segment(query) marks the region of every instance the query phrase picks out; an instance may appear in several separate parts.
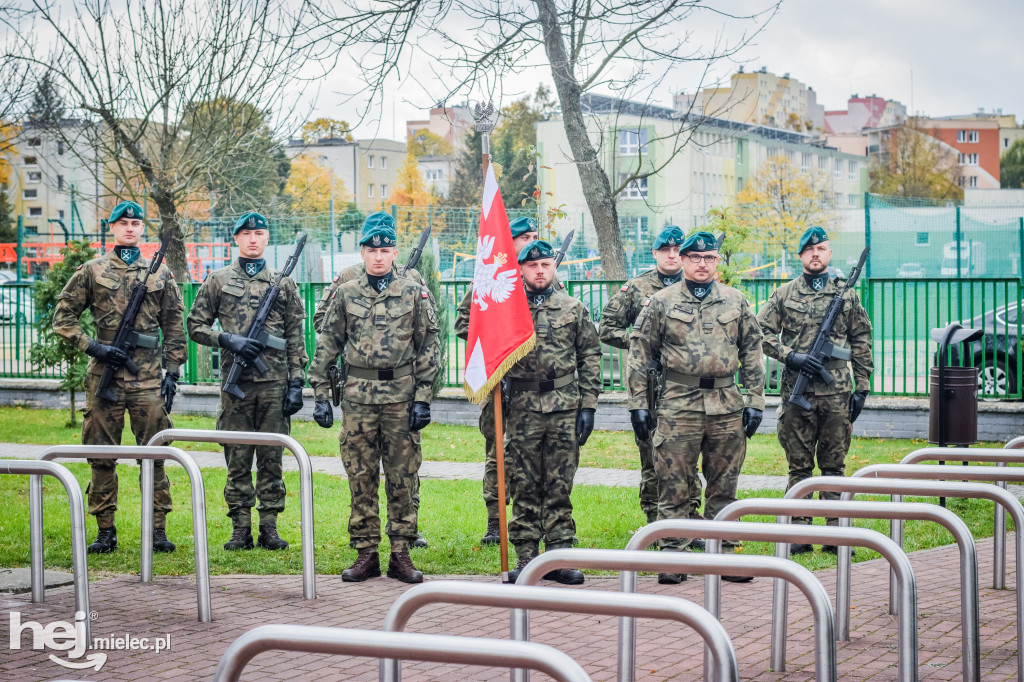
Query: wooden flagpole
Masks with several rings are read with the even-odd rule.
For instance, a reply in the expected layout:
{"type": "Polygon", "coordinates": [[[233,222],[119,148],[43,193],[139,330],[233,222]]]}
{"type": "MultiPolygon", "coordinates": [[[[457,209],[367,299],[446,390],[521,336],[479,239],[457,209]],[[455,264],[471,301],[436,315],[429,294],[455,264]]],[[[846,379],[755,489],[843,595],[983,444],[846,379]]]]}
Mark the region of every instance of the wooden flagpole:
{"type": "MultiPolygon", "coordinates": [[[[492,396],[495,419],[495,443],[496,449],[499,522],[499,536],[501,577],[503,583],[509,582],[508,575],[509,567],[505,475],[501,382],[494,387],[492,396]]],[[[482,175],[485,183],[489,164],[489,135],[495,125],[496,119],[493,104],[489,102],[486,107],[478,103],[474,110],[476,128],[481,134],[482,156],[482,175]]]]}

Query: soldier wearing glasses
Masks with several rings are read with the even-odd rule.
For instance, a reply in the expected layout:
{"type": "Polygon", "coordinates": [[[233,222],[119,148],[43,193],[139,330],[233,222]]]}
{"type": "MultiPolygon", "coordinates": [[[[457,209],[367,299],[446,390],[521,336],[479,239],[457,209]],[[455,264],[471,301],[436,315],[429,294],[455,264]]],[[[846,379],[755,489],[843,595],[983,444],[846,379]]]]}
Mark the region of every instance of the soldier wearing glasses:
{"type": "MultiPolygon", "coordinates": [[[[646,300],[631,334],[628,362],[628,405],[635,434],[640,441],[652,440],[655,466],[660,483],[659,519],[689,519],[694,508],[690,492],[696,481],[698,457],[703,456],[703,470],[707,480],[705,516],[713,519],[721,509],[736,499],[738,477],[745,457],[746,441],[759,427],[764,407],[764,372],[761,331],[745,297],[736,289],[714,281],[718,258],[715,236],[701,231],[689,236],[682,246],[684,280],[682,286],[669,286],[646,300]],[[656,358],[660,358],[665,383],[655,422],[647,406],[647,370],[656,358]],[[740,394],[735,378],[738,372],[747,394],[740,394]]],[[[661,540],[662,550],[681,551],[690,546],[690,539],[672,538],[661,540]]],[[[660,573],[659,583],[676,584],[687,578],[684,574],[660,573]]],[[[735,582],[749,579],[722,576],[735,582]]]]}

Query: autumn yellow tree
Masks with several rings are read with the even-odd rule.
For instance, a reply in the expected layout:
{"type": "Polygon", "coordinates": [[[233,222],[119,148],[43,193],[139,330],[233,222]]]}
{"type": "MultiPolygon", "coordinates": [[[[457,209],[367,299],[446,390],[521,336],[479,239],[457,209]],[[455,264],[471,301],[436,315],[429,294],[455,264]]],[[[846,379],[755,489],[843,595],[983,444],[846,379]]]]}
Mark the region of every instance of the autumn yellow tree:
{"type": "Polygon", "coordinates": [[[453,154],[453,146],[449,141],[427,129],[419,129],[409,136],[408,141],[408,150],[417,158],[425,156],[444,156],[453,154]]]}
{"type": "Polygon", "coordinates": [[[398,170],[392,190],[384,204],[398,206],[398,231],[400,236],[411,228],[414,233],[418,233],[417,224],[426,224],[426,214],[427,208],[434,200],[434,196],[427,187],[419,168],[417,158],[410,148],[405,158],[398,170]]]}
{"type": "Polygon", "coordinates": [[[323,138],[339,138],[349,142],[354,142],[354,138],[351,133],[351,127],[347,121],[323,117],[306,122],[301,128],[301,135],[304,142],[312,144],[323,138]]]}
{"type": "Polygon", "coordinates": [[[793,253],[803,232],[811,225],[827,225],[833,216],[829,204],[828,182],[825,172],[819,169],[803,171],[796,167],[787,155],[778,154],[767,158],[737,196],[736,219],[750,229],[750,247],[759,247],[770,253],[780,255],[783,249],[793,253]]]}
{"type": "MultiPolygon", "coordinates": [[[[300,154],[292,159],[290,173],[284,191],[285,195],[291,202],[293,211],[302,214],[323,214],[329,212],[332,189],[331,184],[332,180],[330,168],[319,162],[312,154],[300,154]]],[[[333,177],[333,193],[336,212],[340,212],[340,208],[350,201],[351,197],[340,178],[333,177]]]]}
{"type": "Polygon", "coordinates": [[[902,126],[883,133],[879,153],[873,156],[869,170],[870,192],[892,196],[940,199],[963,199],[963,190],[960,186],[960,168],[956,150],[929,135],[916,119],[911,119],[902,126]]]}

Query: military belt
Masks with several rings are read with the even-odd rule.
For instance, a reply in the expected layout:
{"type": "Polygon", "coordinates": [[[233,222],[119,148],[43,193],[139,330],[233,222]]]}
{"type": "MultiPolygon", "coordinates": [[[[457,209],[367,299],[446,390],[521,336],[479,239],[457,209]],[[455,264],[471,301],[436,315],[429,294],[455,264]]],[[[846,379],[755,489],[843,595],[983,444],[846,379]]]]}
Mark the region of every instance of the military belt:
{"type": "MultiPolygon", "coordinates": [[[[159,340],[158,336],[139,333],[137,333],[136,345],[137,347],[154,349],[159,347],[159,340]]],[[[113,343],[117,330],[103,329],[97,329],[97,340],[103,343],[108,344],[113,343]]]]}
{"type": "Polygon", "coordinates": [[[710,377],[701,377],[679,373],[668,369],[665,373],[666,380],[687,386],[698,387],[703,389],[722,388],[728,387],[734,385],[735,381],[735,377],[722,377],[718,378],[710,377]]]}
{"type": "Polygon", "coordinates": [[[396,379],[413,374],[413,367],[411,363],[392,369],[374,369],[357,367],[349,365],[347,368],[347,376],[351,378],[386,381],[396,379]]]}
{"type": "Polygon", "coordinates": [[[544,380],[540,381],[512,379],[510,382],[511,390],[515,391],[548,392],[568,386],[575,382],[575,373],[572,372],[552,380],[544,380]]]}

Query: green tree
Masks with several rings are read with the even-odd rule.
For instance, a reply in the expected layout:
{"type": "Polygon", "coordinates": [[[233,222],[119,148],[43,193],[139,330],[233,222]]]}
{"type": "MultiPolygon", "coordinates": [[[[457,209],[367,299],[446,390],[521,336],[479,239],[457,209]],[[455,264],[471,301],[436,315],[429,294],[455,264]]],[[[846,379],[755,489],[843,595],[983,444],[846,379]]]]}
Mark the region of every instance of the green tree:
{"type": "MultiPolygon", "coordinates": [[[[85,353],[54,332],[52,327],[54,314],[59,294],[78,267],[96,256],[88,241],[70,241],[61,251],[62,259],[50,268],[46,277],[39,280],[34,287],[34,299],[37,318],[35,325],[37,332],[37,339],[30,348],[30,361],[38,368],[62,368],[65,372],[59,388],[70,393],[70,418],[66,425],[70,428],[76,427],[76,392],[83,387],[88,362],[85,353]]],[[[79,318],[84,330],[92,337],[95,332],[91,312],[87,311],[79,318]]]]}
{"type": "Polygon", "coordinates": [[[59,89],[55,78],[49,71],[45,71],[39,78],[31,98],[28,110],[28,119],[33,125],[50,126],[58,125],[65,114],[65,107],[62,94],[59,89]]]}
{"type": "Polygon", "coordinates": [[[478,207],[482,200],[483,173],[482,166],[482,136],[480,132],[473,130],[466,138],[466,148],[460,157],[456,166],[455,176],[450,186],[448,194],[445,198],[443,204],[452,207],[478,207]]]}
{"type": "Polygon", "coordinates": [[[717,237],[724,234],[725,238],[719,250],[721,260],[718,266],[716,277],[721,282],[731,286],[736,286],[739,282],[743,273],[749,266],[750,260],[749,256],[741,255],[748,251],[747,244],[751,234],[751,229],[750,225],[737,220],[727,207],[713,207],[708,211],[706,223],[696,229],[709,232],[717,237]]]}
{"type": "Polygon", "coordinates": [[[536,124],[544,119],[544,111],[554,106],[550,93],[542,84],[533,96],[518,100],[502,108],[497,126],[491,138],[492,159],[502,170],[499,185],[507,209],[520,208],[534,195],[536,179],[535,173],[538,161],[536,151],[536,124]]]}
{"type": "Polygon", "coordinates": [[[13,207],[7,193],[8,189],[6,183],[0,183],[0,242],[12,242],[16,241],[16,229],[12,214],[13,207]]]}
{"type": "Polygon", "coordinates": [[[890,130],[887,137],[882,139],[879,153],[873,156],[869,167],[870,191],[884,195],[917,198],[946,199],[963,199],[963,189],[959,186],[960,172],[956,151],[928,134],[915,120],[911,119],[901,127],[890,130]]]}
{"type": "Polygon", "coordinates": [[[1019,189],[1024,188],[1024,139],[1017,139],[1003,155],[1000,162],[1000,183],[1002,188],[1006,188],[1019,189]]]}

